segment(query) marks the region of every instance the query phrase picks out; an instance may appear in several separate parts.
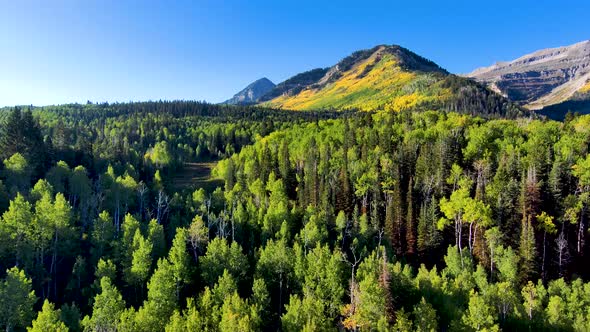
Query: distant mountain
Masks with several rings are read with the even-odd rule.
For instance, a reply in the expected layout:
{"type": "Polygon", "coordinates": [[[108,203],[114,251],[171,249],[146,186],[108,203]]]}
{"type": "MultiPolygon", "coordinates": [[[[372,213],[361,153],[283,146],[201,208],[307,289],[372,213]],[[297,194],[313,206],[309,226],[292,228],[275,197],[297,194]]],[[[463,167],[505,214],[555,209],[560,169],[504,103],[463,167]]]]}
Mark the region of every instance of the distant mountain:
{"type": "Polygon", "coordinates": [[[567,46],[540,50],[509,62],[499,62],[492,66],[478,69],[466,75],[488,85],[492,89],[512,100],[533,110],[538,110],[548,106],[565,103],[571,106],[577,103],[590,99],[590,40],[567,46]],[[568,103],[572,101],[576,103],[568,103]]]}
{"type": "Polygon", "coordinates": [[[275,84],[271,81],[265,77],[255,81],[242,90],[236,94],[230,99],[222,103],[225,104],[249,104],[256,103],[259,99],[261,97],[266,94],[274,88],[275,84]]]}
{"type": "Polygon", "coordinates": [[[502,97],[473,81],[450,74],[433,62],[397,45],[380,45],[371,49],[358,51],[345,58],[330,68],[312,70],[295,76],[281,83],[259,100],[265,106],[295,110],[328,109],[389,110],[398,111],[408,109],[445,109],[463,112],[482,114],[515,114],[522,111],[502,97]]]}

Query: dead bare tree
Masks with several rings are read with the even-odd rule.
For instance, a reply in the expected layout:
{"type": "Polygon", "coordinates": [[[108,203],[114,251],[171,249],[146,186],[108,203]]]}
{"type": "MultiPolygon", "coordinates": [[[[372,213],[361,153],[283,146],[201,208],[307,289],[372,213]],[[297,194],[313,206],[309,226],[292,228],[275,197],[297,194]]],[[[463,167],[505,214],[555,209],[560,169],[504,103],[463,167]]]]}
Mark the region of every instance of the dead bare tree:
{"type": "Polygon", "coordinates": [[[159,190],[157,199],[156,203],[156,219],[158,224],[161,224],[162,221],[167,212],[168,212],[170,204],[170,198],[162,191],[164,190],[159,190]]]}
{"type": "Polygon", "coordinates": [[[140,181],[138,185],[136,190],[138,195],[139,207],[140,220],[143,220],[144,214],[145,198],[147,193],[149,189],[148,188],[143,181],[140,181]]]}
{"type": "Polygon", "coordinates": [[[556,250],[558,255],[557,260],[559,271],[559,275],[562,276],[564,275],[563,270],[564,266],[566,265],[569,260],[569,256],[568,243],[567,239],[565,237],[563,230],[561,231],[556,241],[556,250]]]}

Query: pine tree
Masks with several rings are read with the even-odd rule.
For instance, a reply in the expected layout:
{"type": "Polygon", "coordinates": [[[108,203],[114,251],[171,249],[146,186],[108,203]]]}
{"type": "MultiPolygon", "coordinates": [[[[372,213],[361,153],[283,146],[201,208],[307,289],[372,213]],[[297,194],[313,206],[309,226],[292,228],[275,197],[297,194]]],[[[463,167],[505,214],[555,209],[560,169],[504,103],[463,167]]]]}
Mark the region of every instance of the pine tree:
{"type": "Polygon", "coordinates": [[[399,167],[396,165],[390,178],[384,182],[385,200],[385,210],[384,231],[390,243],[397,254],[402,253],[402,230],[403,216],[402,195],[400,185],[401,179],[399,175],[399,167]]]}
{"type": "Polygon", "coordinates": [[[0,133],[0,160],[4,160],[12,156],[16,153],[20,153],[31,164],[31,169],[35,171],[35,174],[41,173],[46,156],[46,150],[41,131],[38,122],[34,119],[30,110],[26,110],[21,112],[20,108],[14,108],[10,113],[0,133]]]}
{"type": "Polygon", "coordinates": [[[410,178],[408,186],[406,204],[407,215],[406,218],[406,250],[408,255],[412,255],[415,253],[416,241],[416,230],[413,206],[413,178],[410,178]]]}
{"type": "Polygon", "coordinates": [[[291,166],[289,147],[289,145],[286,139],[283,139],[279,148],[278,158],[279,172],[280,176],[284,183],[285,188],[287,193],[290,198],[294,198],[295,190],[295,174],[291,166]]]}
{"type": "Polygon", "coordinates": [[[305,161],[305,167],[304,172],[305,184],[304,188],[305,188],[307,200],[306,199],[307,204],[317,207],[319,203],[319,181],[318,170],[319,164],[318,149],[316,141],[313,135],[309,142],[307,157],[305,161]]]}
{"type": "Polygon", "coordinates": [[[539,212],[538,210],[541,203],[541,190],[539,181],[538,181],[536,169],[533,167],[529,167],[526,176],[524,180],[521,194],[522,214],[523,220],[527,220],[529,217],[534,220],[539,212]]]}
{"type": "Polygon", "coordinates": [[[437,212],[437,204],[434,198],[430,197],[421,205],[418,219],[417,236],[417,242],[416,242],[418,251],[423,257],[433,250],[437,248],[442,240],[442,237],[437,228],[438,217],[437,212]]]}
{"type": "Polygon", "coordinates": [[[394,321],[395,315],[394,300],[393,295],[391,291],[391,273],[388,264],[386,252],[384,251],[382,255],[379,272],[379,285],[383,292],[385,303],[385,312],[387,315],[387,321],[390,322],[394,321]]]}
{"type": "Polygon", "coordinates": [[[531,220],[531,216],[528,216],[527,219],[522,221],[521,228],[520,244],[519,248],[520,260],[520,274],[521,280],[525,282],[529,280],[533,277],[535,271],[536,259],[536,251],[534,230],[532,224],[531,220]]]}

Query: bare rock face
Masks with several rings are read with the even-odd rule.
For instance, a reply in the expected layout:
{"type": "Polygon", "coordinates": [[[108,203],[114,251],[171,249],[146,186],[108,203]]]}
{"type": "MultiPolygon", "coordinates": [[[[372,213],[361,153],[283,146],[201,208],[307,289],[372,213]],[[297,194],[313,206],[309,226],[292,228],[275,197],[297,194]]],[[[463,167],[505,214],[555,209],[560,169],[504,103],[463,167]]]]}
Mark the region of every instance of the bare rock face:
{"type": "Polygon", "coordinates": [[[240,105],[256,103],[259,99],[261,97],[267,93],[275,87],[274,83],[265,77],[250,84],[245,88],[241,91],[236,94],[230,99],[224,102],[224,104],[233,104],[235,105],[242,104],[240,105]]]}
{"type": "Polygon", "coordinates": [[[500,62],[491,66],[477,69],[466,76],[487,84],[493,90],[502,94],[512,100],[531,109],[537,110],[549,105],[560,103],[570,99],[590,82],[590,40],[568,46],[541,50],[524,56],[509,62],[500,62]]]}

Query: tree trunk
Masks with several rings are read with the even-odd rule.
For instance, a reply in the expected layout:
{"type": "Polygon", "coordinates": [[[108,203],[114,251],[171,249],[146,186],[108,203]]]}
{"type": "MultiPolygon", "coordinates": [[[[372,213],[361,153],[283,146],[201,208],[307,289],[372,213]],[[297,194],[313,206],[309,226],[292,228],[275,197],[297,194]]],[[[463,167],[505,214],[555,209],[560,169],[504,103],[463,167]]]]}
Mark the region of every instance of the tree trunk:
{"type": "Polygon", "coordinates": [[[279,315],[282,311],[282,287],[283,283],[282,276],[282,270],[279,274],[280,279],[279,282],[280,289],[279,296],[279,315]]]}
{"type": "Polygon", "coordinates": [[[543,245],[542,264],[542,273],[541,275],[544,282],[545,280],[545,265],[546,247],[546,236],[547,232],[545,229],[543,236],[543,245]]]}

